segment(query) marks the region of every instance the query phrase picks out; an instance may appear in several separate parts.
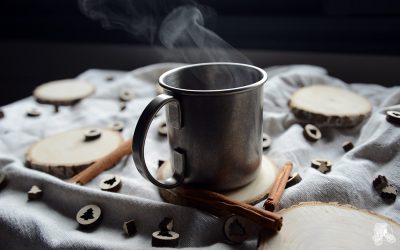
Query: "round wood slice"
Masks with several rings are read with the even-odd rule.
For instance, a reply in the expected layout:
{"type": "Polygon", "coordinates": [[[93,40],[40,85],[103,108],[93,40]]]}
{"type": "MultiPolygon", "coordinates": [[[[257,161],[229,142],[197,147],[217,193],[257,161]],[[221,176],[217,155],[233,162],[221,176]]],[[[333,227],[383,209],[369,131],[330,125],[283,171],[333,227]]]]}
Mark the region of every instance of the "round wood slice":
{"type": "Polygon", "coordinates": [[[313,85],[311,86],[303,87],[294,93],[290,99],[289,106],[296,118],[303,122],[312,123],[319,126],[352,127],[360,123],[371,113],[372,107],[368,99],[348,90],[336,87],[323,85],[313,85]]]}
{"type": "Polygon", "coordinates": [[[280,211],[284,219],[284,221],[281,231],[276,234],[265,232],[261,235],[258,250],[267,250],[283,249],[288,250],[294,249],[298,250],[307,249],[361,249],[365,250],[372,249],[400,249],[400,225],[390,219],[365,210],[361,210],[347,205],[341,205],[334,203],[306,202],[280,211]]]}
{"type": "MultiPolygon", "coordinates": [[[[267,195],[273,184],[277,174],[277,169],[275,165],[265,156],[263,156],[262,163],[260,167],[258,175],[254,181],[244,187],[227,192],[222,192],[222,194],[227,196],[232,199],[250,204],[255,204],[266,198],[267,195]]],[[[163,180],[167,179],[172,176],[171,166],[169,161],[165,161],[159,168],[157,172],[157,177],[159,180],[163,180]]],[[[179,200],[179,196],[175,195],[171,195],[170,191],[171,192],[175,192],[173,188],[168,190],[161,188],[159,190],[162,198],[166,201],[170,203],[184,203],[184,201],[180,202],[179,200]]]]}
{"type": "Polygon", "coordinates": [[[46,172],[61,178],[69,178],[81,171],[99,159],[107,155],[117,148],[123,141],[120,133],[112,130],[95,128],[101,131],[101,136],[94,140],[89,141],[85,140],[85,134],[94,128],[87,128],[83,129],[78,129],[56,134],[42,140],[31,146],[26,154],[26,162],[31,168],[46,172]]]}
{"type": "Polygon", "coordinates": [[[54,81],[43,84],[39,86],[34,90],[33,95],[39,103],[58,105],[71,105],[90,95],[94,93],[95,87],[91,84],[85,81],[72,79],[62,80],[54,81]]]}

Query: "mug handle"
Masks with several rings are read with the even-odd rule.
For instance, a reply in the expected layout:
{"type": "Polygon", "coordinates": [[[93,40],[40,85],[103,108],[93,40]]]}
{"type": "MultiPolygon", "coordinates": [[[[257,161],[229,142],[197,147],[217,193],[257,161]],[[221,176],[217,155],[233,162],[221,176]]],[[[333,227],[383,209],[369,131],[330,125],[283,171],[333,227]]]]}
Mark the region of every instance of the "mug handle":
{"type": "Polygon", "coordinates": [[[162,188],[173,188],[181,185],[184,179],[184,155],[176,150],[173,151],[173,157],[171,166],[174,168],[174,173],[172,177],[162,182],[154,178],[149,171],[145,162],[144,151],[145,141],[150,124],[157,113],[164,105],[169,104],[168,110],[170,119],[170,125],[177,129],[181,129],[181,118],[180,105],[178,100],[172,96],[165,94],[161,94],[156,97],[146,106],[139,119],[134,132],[132,146],[132,154],[135,165],[140,174],[155,185],[162,188]]]}

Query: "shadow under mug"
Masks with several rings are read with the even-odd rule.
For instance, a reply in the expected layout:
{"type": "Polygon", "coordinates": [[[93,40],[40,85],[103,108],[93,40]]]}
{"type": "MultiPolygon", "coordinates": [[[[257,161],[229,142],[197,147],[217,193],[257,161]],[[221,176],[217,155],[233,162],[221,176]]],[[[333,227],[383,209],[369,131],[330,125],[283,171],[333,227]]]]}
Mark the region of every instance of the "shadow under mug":
{"type": "Polygon", "coordinates": [[[141,175],[158,187],[167,188],[173,188],[184,183],[218,191],[234,189],[246,185],[255,178],[262,160],[262,142],[263,86],[267,79],[267,75],[265,71],[257,67],[249,65],[236,63],[219,63],[210,63],[194,64],[173,69],[160,76],[159,83],[164,92],[153,99],[144,110],[139,119],[133,135],[133,157],[135,165],[141,175]],[[171,164],[174,173],[172,177],[163,181],[158,180],[152,176],[145,163],[144,148],[146,135],[154,116],[166,104],[166,121],[170,148],[171,164]]]}

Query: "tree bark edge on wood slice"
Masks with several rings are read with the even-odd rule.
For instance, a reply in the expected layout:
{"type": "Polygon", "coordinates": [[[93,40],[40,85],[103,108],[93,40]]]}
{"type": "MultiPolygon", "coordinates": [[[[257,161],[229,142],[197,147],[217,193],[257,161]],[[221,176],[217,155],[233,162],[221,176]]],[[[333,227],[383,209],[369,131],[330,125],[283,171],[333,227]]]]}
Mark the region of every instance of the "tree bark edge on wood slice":
{"type": "MultiPolygon", "coordinates": [[[[121,144],[123,143],[123,139],[120,133],[109,129],[100,129],[103,134],[99,139],[89,142],[85,142],[84,139],[85,132],[93,128],[81,128],[62,132],[51,135],[35,143],[29,147],[25,155],[25,163],[27,167],[44,172],[48,173],[62,179],[69,178],[75,175],[83,170],[99,159],[111,152],[121,144]],[[91,150],[99,147],[106,146],[98,155],[84,159],[77,157],[78,159],[74,162],[63,163],[61,162],[55,162],[51,159],[43,159],[43,154],[48,152],[42,152],[47,148],[46,145],[53,143],[52,140],[58,141],[59,139],[64,137],[72,143],[79,139],[87,150],[91,150]]],[[[62,141],[55,144],[53,148],[58,147],[61,151],[66,142],[62,141]]],[[[69,156],[74,155],[73,150],[69,156]]],[[[74,148],[77,153],[79,151],[74,148]]],[[[50,156],[54,158],[54,155],[50,156]]]]}
{"type": "Polygon", "coordinates": [[[346,127],[352,127],[359,124],[369,116],[372,110],[372,105],[368,99],[352,91],[342,88],[326,85],[311,85],[299,89],[292,95],[289,101],[289,108],[298,120],[305,123],[312,123],[319,126],[346,127]]]}
{"type": "Polygon", "coordinates": [[[33,96],[38,103],[44,104],[48,104],[64,106],[73,105],[85,98],[91,95],[95,92],[95,86],[88,82],[83,80],[75,79],[63,79],[44,83],[35,88],[33,92],[33,96]]]}

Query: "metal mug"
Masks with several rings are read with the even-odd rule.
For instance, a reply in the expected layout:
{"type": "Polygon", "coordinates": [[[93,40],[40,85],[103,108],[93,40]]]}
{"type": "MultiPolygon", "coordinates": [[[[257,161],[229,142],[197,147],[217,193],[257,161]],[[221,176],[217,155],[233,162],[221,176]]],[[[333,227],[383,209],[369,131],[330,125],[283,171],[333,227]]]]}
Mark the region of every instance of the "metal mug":
{"type": "Polygon", "coordinates": [[[183,183],[202,187],[218,191],[234,189],[246,185],[255,178],[262,160],[262,138],[263,86],[267,79],[267,75],[265,71],[257,67],[249,65],[236,63],[203,63],[184,66],[170,70],[160,76],[159,83],[164,92],[153,99],[144,110],[139,119],[133,135],[133,159],[140,174],[158,187],[167,188],[177,187],[183,183]],[[171,166],[174,172],[172,177],[163,181],[158,180],[151,175],[145,163],[144,152],[145,139],[152,120],[158,111],[166,104],[166,117],[169,142],[171,153],[171,166]]]}

